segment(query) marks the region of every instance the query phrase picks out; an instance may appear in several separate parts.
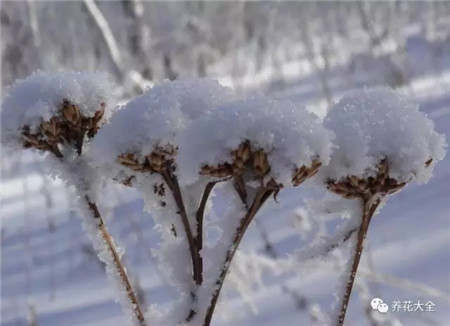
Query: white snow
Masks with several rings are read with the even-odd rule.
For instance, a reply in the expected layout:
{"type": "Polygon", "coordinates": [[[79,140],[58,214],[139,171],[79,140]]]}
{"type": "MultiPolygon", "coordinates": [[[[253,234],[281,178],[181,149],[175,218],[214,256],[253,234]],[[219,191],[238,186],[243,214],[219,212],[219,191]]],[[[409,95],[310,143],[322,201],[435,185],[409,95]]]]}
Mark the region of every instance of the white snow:
{"type": "Polygon", "coordinates": [[[136,157],[140,158],[151,153],[155,147],[170,144],[176,146],[175,137],[178,133],[188,126],[191,121],[201,115],[209,112],[219,105],[234,97],[232,90],[222,86],[215,81],[197,78],[182,78],[175,81],[164,82],[148,90],[143,94],[135,98],[129,102],[111,118],[110,124],[101,129],[97,135],[88,154],[94,165],[98,167],[103,171],[108,171],[108,175],[114,177],[127,175],[131,171],[116,162],[119,155],[126,153],[137,153],[136,157]]]}
{"type": "Polygon", "coordinates": [[[253,95],[223,105],[209,115],[205,115],[194,121],[189,128],[179,136],[178,142],[180,150],[178,157],[180,176],[181,181],[187,184],[196,182],[199,178],[199,171],[203,165],[216,166],[221,163],[231,162],[231,151],[236,149],[245,141],[249,141],[253,151],[262,149],[267,153],[271,170],[267,178],[273,177],[276,181],[285,185],[290,185],[293,172],[297,167],[310,166],[313,158],[318,157],[323,163],[327,165],[331,152],[331,145],[332,133],[323,127],[320,120],[300,106],[285,100],[275,99],[260,95],[253,95]]]}
{"type": "Polygon", "coordinates": [[[2,123],[2,142],[6,145],[22,147],[22,141],[20,132],[25,125],[29,126],[32,132],[44,121],[48,121],[57,114],[61,104],[64,100],[68,100],[78,106],[81,114],[86,117],[92,117],[100,108],[102,102],[106,103],[104,118],[108,119],[114,107],[116,99],[114,86],[107,74],[98,72],[78,72],[72,71],[68,72],[48,73],[39,71],[24,79],[18,80],[6,90],[6,96],[2,103],[1,119],[2,123]]]}
{"type": "Polygon", "coordinates": [[[430,177],[434,164],[444,158],[446,145],[444,137],[435,131],[433,122],[423,113],[419,109],[418,105],[409,101],[392,90],[384,87],[378,87],[353,92],[345,96],[331,108],[325,120],[325,126],[333,130],[336,135],[334,142],[337,147],[332,154],[329,166],[322,168],[319,174],[323,179],[338,180],[349,175],[364,176],[373,174],[380,160],[386,157],[389,165],[389,176],[400,181],[408,181],[415,176],[419,182],[426,182],[430,177]],[[429,159],[433,160],[427,169],[426,163],[429,159]]]}

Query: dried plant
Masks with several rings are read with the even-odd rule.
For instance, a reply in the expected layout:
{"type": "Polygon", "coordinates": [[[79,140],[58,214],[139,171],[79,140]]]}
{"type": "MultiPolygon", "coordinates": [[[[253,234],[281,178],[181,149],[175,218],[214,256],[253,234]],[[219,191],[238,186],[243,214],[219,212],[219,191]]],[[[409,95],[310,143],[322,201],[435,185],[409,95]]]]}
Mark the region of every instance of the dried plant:
{"type": "MultiPolygon", "coordinates": [[[[365,240],[371,220],[377,208],[385,197],[398,191],[405,186],[408,182],[401,182],[389,176],[389,167],[388,158],[384,158],[379,162],[376,175],[365,178],[352,175],[340,181],[329,180],[326,187],[331,191],[347,199],[360,199],[362,207],[361,223],[357,231],[357,240],[353,254],[352,263],[348,276],[338,318],[338,326],[343,325],[348,305],[363,249],[365,240]]],[[[431,164],[431,159],[424,163],[427,166],[431,164]]],[[[347,238],[357,230],[351,230],[347,238]]]]}
{"type": "MultiPolygon", "coordinates": [[[[203,222],[206,205],[210,194],[217,183],[232,180],[235,189],[241,201],[245,205],[247,212],[240,220],[239,225],[233,237],[231,245],[228,249],[218,277],[215,281],[216,288],[208,306],[204,320],[203,325],[210,325],[216,304],[230,265],[240,242],[252,220],[270,196],[276,197],[283,185],[278,183],[272,178],[266,181],[268,175],[271,169],[267,154],[263,149],[252,149],[250,141],[246,140],[235,149],[230,152],[231,160],[214,166],[204,165],[198,174],[214,179],[207,183],[198,201],[199,205],[195,215],[196,227],[195,232],[189,222],[190,221],[185,208],[183,194],[178,184],[175,161],[177,152],[177,147],[171,144],[157,147],[149,154],[135,153],[127,153],[117,156],[117,162],[137,173],[144,173],[159,174],[163,179],[167,187],[172,194],[175,203],[182,223],[187,240],[192,264],[192,279],[197,286],[201,286],[203,282],[203,259],[200,253],[203,248],[203,222]],[[257,181],[259,185],[253,197],[249,198],[250,192],[246,184],[250,181],[257,181]]],[[[303,166],[294,170],[292,177],[293,186],[297,186],[316,173],[321,165],[319,159],[314,159],[309,167],[303,166]]],[[[197,313],[194,307],[197,295],[194,291],[191,295],[193,305],[186,318],[186,322],[191,321],[197,313]]],[[[165,193],[164,184],[159,185],[154,184],[154,192],[162,197],[165,193]]],[[[120,181],[129,186],[133,184],[134,175],[120,181]]]]}
{"type": "MultiPolygon", "coordinates": [[[[86,117],[82,115],[78,106],[68,100],[64,100],[60,105],[59,114],[51,117],[49,121],[45,121],[41,122],[34,132],[30,132],[30,127],[26,125],[22,127],[23,145],[24,148],[34,148],[43,151],[48,151],[64,162],[64,153],[73,150],[77,153],[77,156],[81,156],[83,152],[83,147],[86,137],[91,138],[95,135],[102,124],[105,108],[105,103],[101,102],[98,109],[92,117],[86,117]]],[[[102,241],[106,247],[109,254],[113,262],[116,272],[119,276],[122,285],[133,308],[135,317],[140,325],[145,325],[143,314],[133,288],[112,238],[99,211],[96,203],[92,200],[88,194],[84,194],[82,199],[89,209],[91,215],[95,222],[102,241]]]]}
{"type": "MultiPolygon", "coordinates": [[[[231,245],[228,249],[218,277],[215,282],[216,287],[208,307],[203,325],[207,326],[210,325],[212,318],[220,293],[233,258],[242,239],[248,227],[258,212],[270,196],[276,197],[283,185],[278,183],[272,178],[266,182],[264,181],[271,169],[267,154],[264,150],[260,149],[253,150],[250,141],[245,141],[235,150],[231,151],[232,161],[221,164],[215,167],[204,166],[199,173],[216,178],[228,177],[233,178],[235,189],[247,211],[245,215],[240,219],[239,225],[233,237],[231,245]],[[259,181],[259,185],[252,199],[249,201],[249,190],[246,184],[253,180],[259,181]]],[[[321,164],[318,159],[314,159],[309,167],[303,166],[294,170],[292,180],[292,184],[296,187],[317,172],[321,164]]]]}

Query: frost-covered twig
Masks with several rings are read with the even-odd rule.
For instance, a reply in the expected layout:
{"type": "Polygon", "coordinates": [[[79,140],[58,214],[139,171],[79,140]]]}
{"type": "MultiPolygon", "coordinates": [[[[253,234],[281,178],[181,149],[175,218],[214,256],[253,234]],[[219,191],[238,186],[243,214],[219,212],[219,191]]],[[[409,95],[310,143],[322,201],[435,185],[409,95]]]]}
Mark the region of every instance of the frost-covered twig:
{"type": "Polygon", "coordinates": [[[53,174],[60,174],[68,184],[75,187],[81,206],[87,215],[83,221],[84,227],[99,254],[101,259],[105,261],[109,275],[118,287],[123,289],[125,295],[118,297],[125,311],[129,311],[131,318],[136,325],[145,325],[144,318],[135,294],[114,243],[107,229],[94,200],[95,195],[94,184],[99,181],[94,170],[84,160],[83,154],[89,139],[93,137],[110,113],[105,100],[112,95],[111,86],[107,77],[101,74],[89,73],[72,73],[49,74],[41,73],[33,75],[24,80],[16,82],[9,90],[8,96],[3,103],[2,120],[2,139],[7,145],[22,148],[31,148],[44,152],[49,162],[55,169],[49,172],[53,174]]]}
{"type": "Polygon", "coordinates": [[[197,247],[196,241],[194,237],[185,206],[183,200],[182,194],[180,189],[178,181],[177,176],[172,173],[172,166],[168,165],[161,173],[164,180],[169,187],[173,195],[174,200],[178,210],[177,212],[180,216],[187,239],[192,262],[193,276],[194,282],[199,286],[202,282],[203,276],[202,276],[200,264],[201,264],[199,251],[197,247]]]}
{"type": "Polygon", "coordinates": [[[240,243],[250,223],[264,203],[273,193],[274,189],[268,189],[265,187],[260,187],[257,191],[255,198],[250,208],[241,220],[238,228],[233,238],[231,245],[227,251],[219,276],[215,283],[216,287],[211,300],[209,304],[203,325],[208,326],[210,325],[216,304],[218,300],[220,292],[224,282],[233,258],[240,243]]]}
{"type": "Polygon", "coordinates": [[[311,243],[307,248],[303,248],[294,253],[299,261],[309,260],[319,258],[325,256],[349,240],[353,234],[357,231],[358,227],[356,226],[354,221],[350,221],[341,228],[339,228],[333,236],[328,238],[320,237],[316,240],[311,243]]]}
{"type": "Polygon", "coordinates": [[[332,155],[329,165],[321,170],[320,176],[327,185],[329,190],[347,199],[359,199],[362,207],[357,214],[359,224],[356,243],[348,271],[347,278],[342,296],[340,310],[335,324],[343,325],[359,263],[370,222],[379,204],[388,196],[400,190],[409,182],[416,178],[425,182],[431,175],[432,166],[445,155],[445,139],[433,130],[432,122],[411,103],[386,88],[376,88],[353,93],[345,97],[331,109],[324,124],[336,133],[335,144],[339,147],[332,155]]]}
{"type": "MultiPolygon", "coordinates": [[[[203,248],[203,228],[204,216],[207,203],[210,195],[214,187],[219,181],[213,181],[207,183],[203,192],[200,202],[199,206],[196,213],[196,234],[195,241],[197,250],[200,254],[203,248]]],[[[200,275],[204,274],[203,273],[203,259],[202,255],[199,255],[199,260],[200,275]]]]}
{"type": "Polygon", "coordinates": [[[364,198],[362,200],[362,206],[363,208],[361,225],[360,225],[357,236],[357,241],[353,255],[353,259],[346,286],[339,315],[339,319],[338,324],[343,325],[348,304],[351,293],[358,268],[360,259],[363,249],[364,241],[366,237],[370,222],[372,217],[381,201],[378,197],[375,201],[373,196],[364,198]]]}
{"type": "Polygon", "coordinates": [[[117,272],[121,281],[125,288],[126,293],[134,307],[134,311],[140,325],[144,325],[144,317],[142,311],[138,302],[137,297],[128,276],[125,268],[122,262],[119,254],[112,239],[110,234],[101,216],[97,206],[88,196],[85,196],[85,199],[94,218],[97,222],[97,226],[102,238],[112,259],[117,272]]]}

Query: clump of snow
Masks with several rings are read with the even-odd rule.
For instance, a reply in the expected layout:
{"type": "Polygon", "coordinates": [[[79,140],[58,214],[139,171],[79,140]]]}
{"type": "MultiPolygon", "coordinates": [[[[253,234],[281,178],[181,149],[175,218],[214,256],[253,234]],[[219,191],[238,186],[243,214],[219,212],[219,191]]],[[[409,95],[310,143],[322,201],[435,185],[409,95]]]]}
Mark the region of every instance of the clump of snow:
{"type": "Polygon", "coordinates": [[[218,82],[205,79],[193,78],[182,78],[175,81],[168,81],[154,87],[129,102],[111,118],[110,124],[101,129],[93,142],[89,155],[96,166],[103,166],[102,170],[110,170],[115,176],[126,174],[127,170],[115,162],[118,156],[127,153],[134,153],[145,156],[151,153],[156,147],[170,144],[176,146],[175,139],[176,135],[190,124],[192,120],[211,111],[217,106],[233,98],[233,92],[228,88],[221,86],[218,82]]]}
{"type": "Polygon", "coordinates": [[[261,149],[267,153],[271,170],[268,178],[274,178],[277,182],[287,185],[291,184],[292,174],[297,167],[310,166],[313,159],[318,157],[323,164],[327,164],[331,153],[331,147],[332,133],[326,129],[318,118],[301,107],[285,100],[274,99],[259,95],[255,95],[227,103],[218,108],[209,115],[205,115],[194,121],[188,129],[180,135],[177,142],[180,148],[178,159],[180,179],[186,184],[195,183],[199,177],[199,171],[203,165],[216,166],[223,163],[232,161],[231,151],[237,149],[242,142],[249,140],[253,151],[261,149]]]}
{"type": "Polygon", "coordinates": [[[7,145],[14,146],[22,146],[21,131],[24,126],[29,126],[32,133],[44,121],[48,121],[54,116],[59,114],[60,107],[65,99],[78,106],[81,114],[85,117],[91,117],[101,108],[100,103],[106,103],[104,118],[108,119],[111,113],[115,97],[114,86],[107,74],[96,72],[71,72],[55,73],[37,72],[22,80],[18,80],[6,90],[7,95],[2,104],[1,120],[2,124],[2,142],[7,145]]]}
{"type": "Polygon", "coordinates": [[[324,122],[326,127],[334,131],[336,138],[334,142],[337,148],[333,152],[329,165],[322,168],[319,174],[322,180],[338,180],[350,175],[367,177],[375,174],[378,163],[384,158],[388,160],[390,177],[400,181],[408,181],[415,176],[419,182],[425,182],[431,176],[433,165],[444,158],[446,145],[444,136],[435,132],[433,123],[425,114],[419,111],[419,106],[396,94],[393,90],[383,87],[370,88],[351,93],[343,98],[331,108],[324,122]],[[432,159],[430,165],[425,163],[432,159]]]}

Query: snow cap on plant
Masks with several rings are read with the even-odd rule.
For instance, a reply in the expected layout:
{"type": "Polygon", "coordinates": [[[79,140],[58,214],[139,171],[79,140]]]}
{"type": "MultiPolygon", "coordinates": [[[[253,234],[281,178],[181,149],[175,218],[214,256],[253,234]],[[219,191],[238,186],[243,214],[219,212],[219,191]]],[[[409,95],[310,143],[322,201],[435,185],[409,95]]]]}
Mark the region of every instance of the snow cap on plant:
{"type": "Polygon", "coordinates": [[[219,82],[196,78],[182,78],[175,81],[164,82],[152,88],[129,102],[111,118],[110,124],[101,130],[94,141],[90,155],[95,165],[105,167],[102,171],[109,171],[112,177],[126,184],[137,178],[143,172],[158,173],[174,162],[178,147],[176,140],[177,134],[187,127],[193,119],[208,113],[219,105],[234,97],[231,89],[221,86],[219,82]]]}
{"type": "Polygon", "coordinates": [[[179,138],[180,151],[178,159],[180,163],[180,179],[186,184],[194,183],[203,175],[219,178],[234,176],[251,176],[244,181],[255,179],[263,181],[265,185],[269,183],[287,186],[291,184],[298,185],[306,179],[316,173],[321,164],[327,164],[331,153],[331,147],[332,133],[325,128],[317,117],[312,114],[288,101],[269,98],[261,95],[254,95],[249,97],[227,103],[217,109],[210,114],[203,116],[195,121],[191,125],[179,138]]]}
{"type": "Polygon", "coordinates": [[[396,94],[393,90],[382,87],[378,87],[370,89],[365,89],[347,95],[331,108],[325,120],[325,126],[335,132],[336,138],[334,142],[337,147],[331,157],[330,164],[322,169],[320,175],[322,180],[326,182],[331,190],[347,198],[360,197],[365,194],[381,193],[385,195],[397,191],[410,181],[415,178],[420,182],[425,182],[430,178],[434,164],[444,158],[446,146],[444,136],[435,132],[433,123],[424,113],[420,112],[417,105],[396,94]]]}
{"type": "Polygon", "coordinates": [[[73,72],[50,73],[38,72],[22,80],[17,81],[7,89],[7,95],[3,102],[1,115],[2,125],[2,141],[6,146],[32,148],[51,152],[59,158],[76,150],[81,155],[82,144],[86,137],[92,138],[103,123],[110,116],[112,109],[111,102],[113,94],[113,85],[105,74],[99,73],[73,72]]]}

